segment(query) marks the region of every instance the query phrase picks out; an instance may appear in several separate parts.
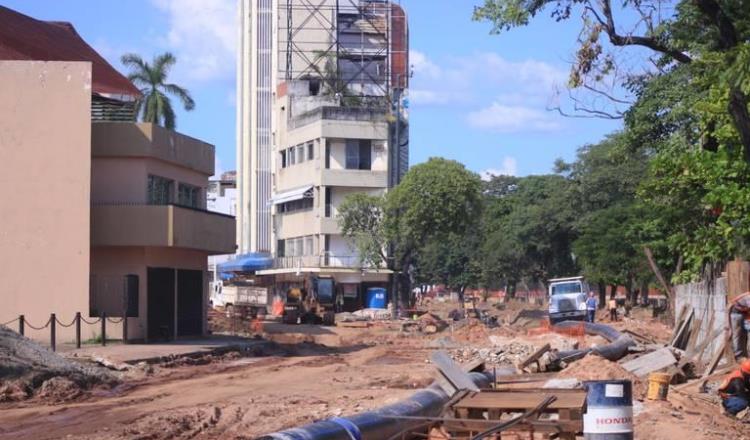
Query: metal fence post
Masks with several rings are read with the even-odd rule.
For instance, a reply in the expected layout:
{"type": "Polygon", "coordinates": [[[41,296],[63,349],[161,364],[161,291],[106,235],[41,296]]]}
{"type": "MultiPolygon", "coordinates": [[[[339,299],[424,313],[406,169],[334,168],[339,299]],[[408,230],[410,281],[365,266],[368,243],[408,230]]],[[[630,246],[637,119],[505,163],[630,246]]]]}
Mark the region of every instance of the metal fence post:
{"type": "Polygon", "coordinates": [[[81,314],[80,312],[76,312],[75,320],[76,326],[76,348],[81,348],[81,314]]]}
{"type": "Polygon", "coordinates": [[[101,316],[101,332],[102,346],[106,346],[106,313],[102,311],[101,316]]]}
{"type": "Polygon", "coordinates": [[[128,321],[127,314],[125,314],[122,319],[123,319],[123,337],[122,335],[123,344],[127,344],[128,342],[128,321]]]}
{"type": "Polygon", "coordinates": [[[56,318],[55,313],[51,313],[49,322],[50,326],[50,331],[51,345],[52,351],[56,351],[56,318]]]}
{"type": "Polygon", "coordinates": [[[19,334],[23,336],[24,335],[25,327],[25,317],[23,314],[19,316],[19,334]]]}

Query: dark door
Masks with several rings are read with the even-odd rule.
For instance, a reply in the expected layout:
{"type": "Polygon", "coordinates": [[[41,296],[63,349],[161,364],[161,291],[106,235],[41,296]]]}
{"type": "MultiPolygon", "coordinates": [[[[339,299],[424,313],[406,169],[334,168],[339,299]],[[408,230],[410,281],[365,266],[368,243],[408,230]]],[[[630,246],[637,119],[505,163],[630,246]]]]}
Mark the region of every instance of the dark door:
{"type": "Polygon", "coordinates": [[[159,340],[172,339],[174,335],[175,293],[175,270],[170,268],[148,268],[147,274],[148,300],[147,304],[148,308],[147,312],[148,320],[148,336],[149,340],[159,340]]]}
{"type": "Polygon", "coordinates": [[[193,336],[202,334],[203,312],[203,275],[202,271],[196,270],[177,270],[177,285],[178,297],[177,301],[178,331],[178,336],[193,336]]]}

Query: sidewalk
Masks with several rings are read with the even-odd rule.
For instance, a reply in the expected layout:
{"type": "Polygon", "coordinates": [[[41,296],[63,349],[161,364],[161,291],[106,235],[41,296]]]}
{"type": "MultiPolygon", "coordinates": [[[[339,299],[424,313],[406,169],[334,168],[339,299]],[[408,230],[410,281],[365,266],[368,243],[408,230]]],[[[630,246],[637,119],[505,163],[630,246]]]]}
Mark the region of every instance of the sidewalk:
{"type": "Polygon", "coordinates": [[[105,346],[97,345],[84,346],[79,349],[65,347],[60,350],[65,356],[86,357],[101,357],[115,363],[124,363],[133,364],[144,361],[153,362],[163,358],[178,356],[196,356],[240,349],[241,350],[268,343],[268,341],[234,336],[212,335],[207,337],[148,344],[143,343],[123,344],[118,341],[114,341],[105,346]]]}

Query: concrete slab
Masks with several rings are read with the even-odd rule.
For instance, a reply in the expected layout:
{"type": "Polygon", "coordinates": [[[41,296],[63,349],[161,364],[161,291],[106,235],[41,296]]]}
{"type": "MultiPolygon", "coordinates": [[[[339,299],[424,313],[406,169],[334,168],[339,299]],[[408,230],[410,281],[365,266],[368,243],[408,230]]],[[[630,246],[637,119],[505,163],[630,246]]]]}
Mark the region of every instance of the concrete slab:
{"type": "Polygon", "coordinates": [[[143,361],[150,362],[165,358],[179,356],[195,356],[207,354],[218,353],[239,349],[245,349],[255,346],[269,344],[266,340],[246,338],[235,336],[214,335],[209,337],[192,339],[187,339],[168,342],[144,344],[132,344],[110,343],[106,346],[97,345],[85,346],[79,349],[68,347],[64,352],[64,356],[87,357],[100,357],[115,363],[126,363],[133,364],[143,361]]]}

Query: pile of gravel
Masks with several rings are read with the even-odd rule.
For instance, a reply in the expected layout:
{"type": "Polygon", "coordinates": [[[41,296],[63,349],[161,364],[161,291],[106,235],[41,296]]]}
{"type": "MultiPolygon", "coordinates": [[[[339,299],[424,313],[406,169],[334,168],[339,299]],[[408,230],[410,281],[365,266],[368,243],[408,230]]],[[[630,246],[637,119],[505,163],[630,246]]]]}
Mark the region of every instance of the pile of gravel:
{"type": "Polygon", "coordinates": [[[16,389],[20,386],[30,394],[43,385],[45,381],[54,378],[63,378],[84,389],[96,384],[107,383],[114,383],[115,379],[110,373],[101,368],[84,364],[65,358],[43,346],[5,327],[0,326],[0,387],[12,383],[16,389]]]}

